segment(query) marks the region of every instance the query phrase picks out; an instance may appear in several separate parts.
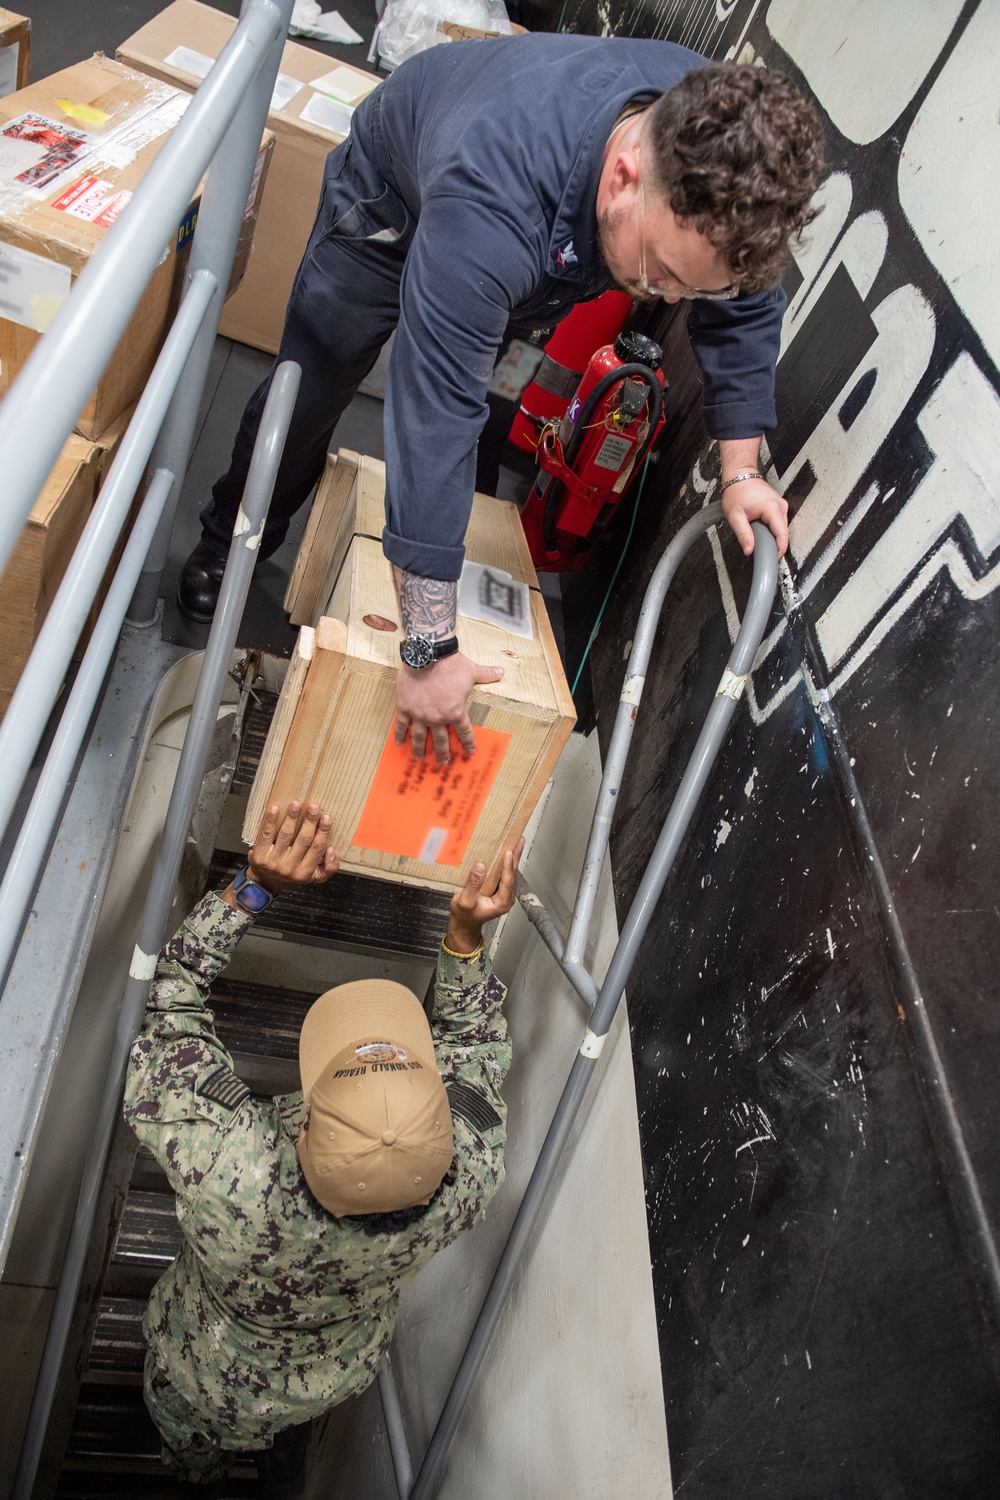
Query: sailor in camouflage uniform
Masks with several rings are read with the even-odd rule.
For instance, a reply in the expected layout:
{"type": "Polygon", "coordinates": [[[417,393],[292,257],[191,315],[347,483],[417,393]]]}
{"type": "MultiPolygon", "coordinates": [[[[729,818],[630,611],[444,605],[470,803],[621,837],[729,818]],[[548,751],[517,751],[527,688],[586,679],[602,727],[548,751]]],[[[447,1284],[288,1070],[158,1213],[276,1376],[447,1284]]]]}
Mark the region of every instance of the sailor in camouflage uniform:
{"type": "Polygon", "coordinates": [[[488,894],[481,864],[456,898],[437,964],[433,1018],[430,1028],[417,997],[385,980],[341,986],[315,1002],[303,1027],[299,1063],[306,1091],[271,1099],[252,1097],[218,1038],[207,1002],[209,987],[254,919],[251,911],[288,884],[326,881],[338,865],[328,842],[330,819],[293,802],[282,819],[276,806],[269,809],[245,871],[223,894],[205,896],[161,953],[142,1032],[132,1048],[125,1100],[126,1118],[163,1167],[175,1192],[186,1245],[154,1289],[146,1314],[145,1398],[163,1439],[164,1462],[183,1479],[207,1484],[224,1475],[236,1453],[269,1449],[276,1435],[303,1424],[370,1383],[392,1334],[401,1286],[440,1249],[475,1222],[502,1181],[506,1109],[498,1090],[511,1062],[499,983],[481,942],[482,924],[512,907],[519,847],[506,853],[496,891],[488,894]],[[367,1099],[376,1116],[351,1116],[367,1099]]]}

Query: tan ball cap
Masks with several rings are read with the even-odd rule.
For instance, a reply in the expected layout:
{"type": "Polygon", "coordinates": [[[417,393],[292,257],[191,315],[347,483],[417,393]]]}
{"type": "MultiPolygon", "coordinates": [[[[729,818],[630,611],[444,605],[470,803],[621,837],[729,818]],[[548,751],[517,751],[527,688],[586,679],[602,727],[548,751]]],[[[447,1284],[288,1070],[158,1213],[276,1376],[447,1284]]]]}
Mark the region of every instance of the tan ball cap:
{"type": "Polygon", "coordinates": [[[299,1145],[299,1163],[312,1193],[327,1210],[337,1216],[393,1211],[429,1201],[452,1162],[454,1150],[451,1114],[444,1086],[437,1070],[429,1024],[421,1003],[409,988],[387,980],[363,980],[339,986],[323,994],[308,1011],[300,1035],[299,1058],[302,1089],[308,1111],[308,1127],[299,1145]]]}

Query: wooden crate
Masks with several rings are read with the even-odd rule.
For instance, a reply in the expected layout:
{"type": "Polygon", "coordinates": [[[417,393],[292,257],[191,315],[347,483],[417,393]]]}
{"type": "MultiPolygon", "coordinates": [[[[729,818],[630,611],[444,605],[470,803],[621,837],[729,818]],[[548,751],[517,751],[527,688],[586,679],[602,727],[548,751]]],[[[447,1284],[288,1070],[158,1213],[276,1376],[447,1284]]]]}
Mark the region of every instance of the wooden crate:
{"type": "MultiPolygon", "coordinates": [[[[314,625],[325,614],[353,537],[360,535],[380,541],[385,524],[385,473],[384,462],[344,449],[329,455],[283,603],[294,625],[314,625]]],[[[505,570],[518,581],[537,589],[538,583],[516,505],[476,493],[465,539],[466,555],[470,561],[505,570]]]]}
{"type": "Polygon", "coordinates": [[[469,709],[479,746],[476,756],[455,755],[449,768],[412,761],[409,746],[391,746],[398,648],[402,635],[390,567],[376,539],[354,536],[330,602],[330,615],[300,633],[248,806],[243,838],[250,844],[269,801],[316,800],[333,818],[332,839],[344,869],[447,891],[460,888],[477,859],[495,866],[503,851],[519,836],[538,800],[575,722],[575,713],[541,594],[531,589],[532,640],[460,615],[457,630],[462,651],[478,662],[504,665],[503,681],[474,688],[469,709]]]}

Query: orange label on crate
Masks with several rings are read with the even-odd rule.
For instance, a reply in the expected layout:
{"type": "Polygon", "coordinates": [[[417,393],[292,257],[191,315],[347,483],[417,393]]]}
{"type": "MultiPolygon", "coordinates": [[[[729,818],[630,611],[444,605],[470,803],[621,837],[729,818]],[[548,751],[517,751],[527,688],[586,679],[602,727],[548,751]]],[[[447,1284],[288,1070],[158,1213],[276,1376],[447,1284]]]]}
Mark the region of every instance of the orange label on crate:
{"type": "Polygon", "coordinates": [[[469,758],[462,750],[454,731],[449,729],[452,759],[448,766],[438,766],[432,755],[419,762],[413,759],[409,741],[397,746],[391,726],[352,842],[353,846],[406,857],[420,862],[456,866],[461,864],[512,737],[505,732],[475,727],[477,753],[469,758]]]}

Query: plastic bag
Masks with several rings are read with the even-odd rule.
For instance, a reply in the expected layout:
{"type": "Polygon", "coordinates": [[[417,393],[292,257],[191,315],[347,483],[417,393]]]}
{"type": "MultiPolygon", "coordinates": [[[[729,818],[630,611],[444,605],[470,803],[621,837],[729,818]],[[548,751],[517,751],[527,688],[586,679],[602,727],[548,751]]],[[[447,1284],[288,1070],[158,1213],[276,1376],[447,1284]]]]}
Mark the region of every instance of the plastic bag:
{"type": "Polygon", "coordinates": [[[309,36],[330,42],[345,44],[361,43],[363,39],[343,18],[338,11],[321,12],[318,0],[295,0],[288,34],[309,36]]]}
{"type": "Polygon", "coordinates": [[[503,0],[386,0],[373,40],[369,61],[374,62],[377,57],[382,67],[393,69],[408,58],[449,39],[443,29],[443,23],[448,22],[483,30],[510,35],[510,23],[503,0]]]}

